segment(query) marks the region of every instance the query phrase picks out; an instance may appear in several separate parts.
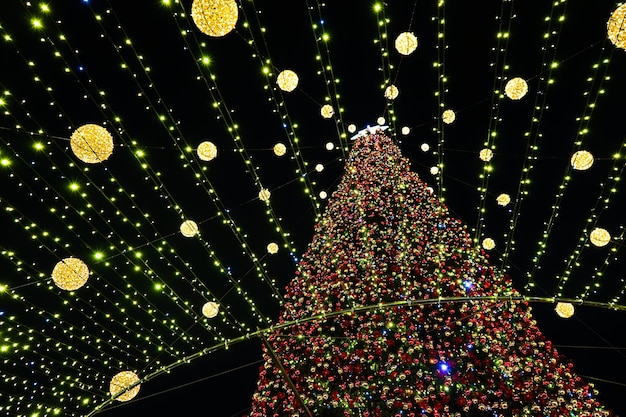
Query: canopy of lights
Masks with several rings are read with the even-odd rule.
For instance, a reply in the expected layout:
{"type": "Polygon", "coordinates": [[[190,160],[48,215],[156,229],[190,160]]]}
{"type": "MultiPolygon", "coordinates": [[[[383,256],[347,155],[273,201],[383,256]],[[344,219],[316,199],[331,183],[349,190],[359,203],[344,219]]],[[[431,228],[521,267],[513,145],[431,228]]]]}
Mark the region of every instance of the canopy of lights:
{"type": "Polygon", "coordinates": [[[626,203],[621,176],[626,164],[626,130],[621,99],[626,93],[626,7],[611,1],[558,0],[529,5],[519,0],[503,0],[484,5],[447,1],[359,2],[228,0],[163,0],[159,1],[69,0],[61,3],[13,0],[0,4],[0,225],[0,356],[1,366],[0,413],[4,415],[47,416],[133,415],[180,407],[179,401],[213,409],[216,416],[246,414],[261,364],[260,337],[276,323],[286,287],[343,172],[354,135],[368,126],[384,125],[422,180],[471,232],[475,245],[487,251],[496,270],[510,277],[521,298],[532,303],[541,329],[598,389],[607,407],[620,412],[626,366],[621,329],[626,321],[626,261],[623,255],[626,203]]]}

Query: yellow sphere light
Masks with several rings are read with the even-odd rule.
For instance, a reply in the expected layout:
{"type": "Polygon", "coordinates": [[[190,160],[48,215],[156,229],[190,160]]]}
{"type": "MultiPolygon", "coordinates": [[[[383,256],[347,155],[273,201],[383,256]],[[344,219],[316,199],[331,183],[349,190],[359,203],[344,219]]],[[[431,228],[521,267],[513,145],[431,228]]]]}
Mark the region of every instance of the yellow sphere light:
{"type": "Polygon", "coordinates": [[[180,230],[182,235],[189,238],[196,236],[199,232],[199,229],[197,223],[192,220],[185,220],[180,226],[180,230]]]}
{"type": "Polygon", "coordinates": [[[508,194],[502,193],[496,199],[497,203],[501,206],[505,206],[509,204],[511,199],[510,200],[510,196],[508,194]]]}
{"type": "Polygon", "coordinates": [[[571,165],[574,169],[579,170],[587,170],[593,165],[594,161],[593,155],[590,152],[583,150],[574,153],[571,158],[571,165]]]}
{"type": "Polygon", "coordinates": [[[487,250],[491,250],[495,248],[495,241],[491,238],[485,238],[482,243],[483,248],[487,250]]]}
{"type": "Polygon", "coordinates": [[[279,142],[274,145],[273,150],[275,155],[280,157],[285,155],[286,153],[286,146],[282,143],[279,142]]]}
{"type": "Polygon", "coordinates": [[[140,379],[137,374],[131,371],[124,371],[115,375],[112,379],[110,383],[109,391],[112,397],[118,394],[121,394],[114,399],[123,402],[128,401],[134,398],[139,393],[140,387],[140,379]],[[132,386],[132,388],[128,388],[132,386]]]}
{"type": "Polygon", "coordinates": [[[298,75],[294,71],[290,70],[283,70],[278,74],[277,79],[277,84],[280,89],[286,92],[291,92],[296,89],[299,81],[298,75]]]}
{"type": "Polygon", "coordinates": [[[556,314],[563,318],[569,318],[573,316],[575,311],[574,306],[570,303],[562,302],[558,302],[555,308],[556,314]]]}
{"type": "Polygon", "coordinates": [[[398,88],[394,85],[389,85],[385,90],[384,97],[390,100],[393,100],[398,97],[399,93],[399,92],[398,88]]]}
{"type": "Polygon", "coordinates": [[[334,110],[332,106],[327,104],[323,106],[322,107],[320,111],[320,112],[323,118],[332,118],[332,117],[334,114],[334,110]]]}
{"type": "Polygon", "coordinates": [[[408,32],[404,32],[396,37],[395,42],[395,47],[398,52],[403,55],[409,55],[417,49],[418,45],[418,40],[416,36],[412,33],[408,32]]]}
{"type": "Polygon", "coordinates": [[[238,6],[236,0],[193,0],[191,15],[194,22],[200,31],[205,34],[214,37],[221,37],[229,33],[234,29],[238,19],[238,6]]]}
{"type": "Polygon", "coordinates": [[[260,190],[258,194],[259,199],[264,202],[268,202],[271,196],[271,192],[268,190],[264,188],[260,190]]]}
{"type": "Polygon", "coordinates": [[[79,289],[87,282],[90,272],[88,267],[81,259],[70,257],[62,260],[56,264],[52,272],[52,277],[55,285],[63,290],[72,291],[79,289]]]}
{"type": "Polygon", "coordinates": [[[278,244],[272,242],[267,245],[267,252],[270,254],[275,254],[278,252],[279,248],[278,244]]]}
{"type": "Polygon", "coordinates": [[[209,141],[204,141],[198,146],[197,150],[197,154],[199,158],[203,161],[210,161],[216,158],[218,151],[216,145],[209,141]]]}
{"type": "Polygon", "coordinates": [[[216,317],[219,311],[219,304],[215,302],[208,302],[203,305],[202,309],[202,313],[205,317],[210,318],[212,318],[216,317]]]}
{"type": "Polygon", "coordinates": [[[626,4],[622,4],[616,9],[614,11],[607,22],[607,32],[609,40],[616,46],[622,49],[626,49],[626,4]]]}
{"type": "Polygon", "coordinates": [[[527,94],[528,90],[528,85],[526,81],[519,77],[511,79],[506,83],[505,88],[505,92],[506,96],[513,100],[518,100],[522,98],[527,94]]]}
{"type": "Polygon", "coordinates": [[[590,240],[593,245],[597,247],[601,247],[605,246],[609,243],[611,239],[611,235],[606,229],[602,228],[594,228],[590,234],[590,240]]]}
{"type": "Polygon", "coordinates": [[[70,145],[73,153],[82,161],[86,163],[100,163],[109,158],[113,151],[113,140],[111,134],[104,128],[98,125],[92,124],[86,124],[76,129],[70,137],[70,145]]]}
{"type": "Polygon", "coordinates": [[[447,124],[450,124],[454,122],[456,117],[454,110],[448,109],[442,113],[442,121],[447,124]]]}
{"type": "Polygon", "coordinates": [[[490,149],[486,148],[480,151],[479,156],[482,161],[486,162],[490,161],[493,157],[493,153],[490,149]]]}

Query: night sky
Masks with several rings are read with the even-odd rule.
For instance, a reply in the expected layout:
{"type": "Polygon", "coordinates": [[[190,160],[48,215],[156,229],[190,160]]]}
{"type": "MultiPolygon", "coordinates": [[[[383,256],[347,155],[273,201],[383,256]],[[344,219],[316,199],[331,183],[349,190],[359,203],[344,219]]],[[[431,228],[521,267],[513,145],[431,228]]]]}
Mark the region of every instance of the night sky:
{"type": "Polygon", "coordinates": [[[626,201],[621,176],[626,161],[624,111],[626,53],[607,38],[607,22],[618,3],[607,1],[436,1],[342,2],[240,0],[236,29],[220,38],[201,34],[191,18],[191,1],[66,0],[46,3],[6,0],[0,6],[0,216],[0,415],[88,415],[107,400],[111,377],[129,369],[145,379],[134,401],[109,403],[100,414],[110,416],[189,411],[229,417],[247,413],[261,363],[261,341],[253,334],[276,323],[283,293],[325,207],[341,177],[354,129],[383,123],[419,175],[470,230],[478,247],[486,237],[495,241],[489,260],[525,296],[571,300],[577,312],[570,320],[556,316],[553,302],[532,304],[539,327],[561,352],[574,360],[576,372],[595,384],[605,405],[624,416],[626,357],[623,242],[626,201]],[[103,163],[85,164],[70,150],[71,133],[84,124],[102,125],[113,136],[114,152],[103,163]],[[80,258],[92,272],[85,286],[72,292],[57,288],[50,277],[57,262],[68,257],[80,258]],[[416,51],[405,57],[394,48],[394,40],[402,32],[412,32],[420,42],[416,51]],[[503,95],[506,82],[516,76],[526,80],[529,92],[518,101],[503,95]],[[277,88],[276,77],[286,68],[298,73],[299,83],[292,93],[277,88]],[[595,163],[587,170],[573,170],[569,159],[580,149],[593,153],[595,163]],[[594,228],[605,228],[612,238],[605,247],[592,246],[588,237],[594,228]],[[195,150],[206,140],[217,146],[217,158],[203,162],[195,150]],[[200,233],[188,239],[178,229],[184,220],[195,220],[200,233]],[[221,306],[216,318],[204,318],[201,307],[212,300],[221,306]],[[455,112],[455,122],[446,125],[440,115],[449,108],[455,112]],[[383,94],[389,85],[398,87],[399,96],[391,101],[383,94]],[[321,117],[323,104],[335,109],[332,118],[321,117]],[[482,162],[478,153],[488,147],[494,157],[482,162]],[[495,199],[505,192],[512,201],[503,207],[495,199]],[[287,147],[284,157],[273,153],[278,142],[287,147]],[[267,203],[258,199],[261,189],[272,193],[267,203]],[[275,255],[266,250],[272,241],[280,247],[275,255]]]}

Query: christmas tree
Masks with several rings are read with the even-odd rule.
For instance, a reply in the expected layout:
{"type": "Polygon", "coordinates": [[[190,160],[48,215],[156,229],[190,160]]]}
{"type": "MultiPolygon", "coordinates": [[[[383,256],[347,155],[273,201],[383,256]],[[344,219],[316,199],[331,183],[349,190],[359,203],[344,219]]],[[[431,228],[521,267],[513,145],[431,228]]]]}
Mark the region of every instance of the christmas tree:
{"type": "Polygon", "coordinates": [[[295,277],[288,285],[279,324],[294,323],[275,330],[264,339],[264,363],[253,399],[250,417],[283,416],[603,416],[610,415],[597,400],[595,389],[574,373],[572,363],[563,358],[539,330],[526,303],[481,298],[517,294],[508,278],[495,272],[483,250],[475,246],[463,224],[450,216],[446,207],[418,177],[393,141],[380,130],[370,129],[357,138],[346,164],[344,178],[331,198],[308,249],[300,261],[295,277]],[[459,302],[425,302],[458,297],[459,302]]]}

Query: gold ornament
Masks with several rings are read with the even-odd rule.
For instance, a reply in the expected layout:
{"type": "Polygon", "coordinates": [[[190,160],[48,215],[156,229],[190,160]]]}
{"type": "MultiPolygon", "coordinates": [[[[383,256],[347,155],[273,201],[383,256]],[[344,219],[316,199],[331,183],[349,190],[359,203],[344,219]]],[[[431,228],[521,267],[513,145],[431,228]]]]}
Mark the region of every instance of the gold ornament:
{"type": "Polygon", "coordinates": [[[113,151],[113,140],[111,134],[104,128],[98,125],[92,124],[86,124],[76,129],[72,134],[70,138],[70,146],[74,154],[82,161],[86,163],[99,163],[104,161],[109,158],[113,151]]]}
{"type": "Polygon", "coordinates": [[[594,228],[590,234],[590,240],[593,245],[597,247],[601,247],[605,246],[609,243],[611,239],[611,235],[606,229],[602,228],[594,228]]]}
{"type": "Polygon", "coordinates": [[[579,170],[587,170],[593,165],[594,161],[593,155],[590,152],[583,150],[574,153],[571,158],[571,164],[574,169],[579,170]]]}
{"type": "Polygon", "coordinates": [[[62,260],[57,263],[54,268],[51,275],[56,286],[67,291],[73,291],[79,289],[87,282],[90,272],[88,267],[81,259],[70,257],[62,260]]]}
{"type": "Polygon", "coordinates": [[[439,172],[439,168],[436,166],[434,166],[430,168],[430,173],[433,175],[437,175],[439,172]]]}
{"type": "Polygon", "coordinates": [[[320,111],[322,117],[329,119],[327,118],[332,118],[332,117],[334,114],[334,110],[332,106],[328,104],[327,104],[323,106],[322,107],[320,111]]]}
{"type": "Polygon", "coordinates": [[[612,13],[607,23],[607,31],[608,37],[613,44],[619,48],[626,49],[626,4],[622,4],[612,13]]]}
{"type": "Polygon", "coordinates": [[[324,169],[324,165],[320,163],[318,163],[317,165],[316,163],[315,170],[318,172],[322,172],[324,169]]]}
{"type": "Polygon", "coordinates": [[[325,146],[326,150],[330,151],[334,149],[335,145],[331,142],[327,142],[325,146]]]}
{"type": "Polygon", "coordinates": [[[386,121],[384,117],[381,116],[377,118],[377,124],[380,125],[384,125],[386,121]]]}
{"type": "Polygon", "coordinates": [[[267,245],[267,252],[270,254],[275,254],[278,252],[279,248],[278,244],[272,242],[267,245]]]}
{"type": "Polygon", "coordinates": [[[216,158],[217,154],[217,149],[216,145],[209,141],[205,141],[200,144],[197,149],[197,154],[200,159],[204,161],[210,161],[215,158],[216,158]]]}
{"type": "Polygon", "coordinates": [[[238,6],[236,0],[194,0],[192,4],[192,10],[191,14],[194,22],[200,31],[209,36],[216,37],[220,37],[229,33],[234,29],[238,19],[238,6]]]}
{"type": "Polygon", "coordinates": [[[122,393],[114,399],[123,402],[128,401],[134,398],[138,393],[140,389],[140,379],[137,374],[131,371],[124,371],[115,375],[111,380],[109,390],[112,397],[120,393],[122,393]]]}
{"type": "Polygon", "coordinates": [[[403,55],[409,55],[415,51],[418,45],[418,40],[416,36],[412,33],[408,32],[404,32],[397,36],[395,43],[395,47],[398,52],[403,55]]]}
{"type": "Polygon", "coordinates": [[[350,124],[348,127],[348,132],[351,133],[355,133],[357,128],[355,124],[350,124]]]}
{"type": "Polygon", "coordinates": [[[319,197],[322,199],[326,199],[327,197],[327,192],[323,191],[322,190],[319,194],[319,197]]]}
{"type": "Polygon", "coordinates": [[[486,148],[480,151],[479,156],[482,161],[486,162],[490,161],[493,157],[493,153],[490,149],[486,148]]]}
{"type": "Polygon", "coordinates": [[[420,147],[421,151],[424,152],[428,152],[430,148],[429,144],[427,143],[423,143],[420,147]]]}
{"type": "Polygon", "coordinates": [[[273,148],[275,155],[280,157],[285,155],[286,153],[286,146],[282,143],[279,142],[278,144],[277,142],[273,148]]]}
{"type": "Polygon", "coordinates": [[[511,79],[506,83],[505,88],[505,92],[506,96],[513,100],[518,100],[524,97],[528,91],[528,85],[526,81],[519,77],[511,79]]]}
{"type": "Polygon", "coordinates": [[[558,315],[563,318],[569,318],[573,316],[575,311],[574,307],[571,303],[559,302],[556,305],[555,310],[558,315]]]}
{"type": "Polygon", "coordinates": [[[401,133],[406,136],[407,134],[408,136],[411,130],[408,126],[403,126],[401,130],[401,133]]]}
{"type": "Polygon", "coordinates": [[[487,250],[491,250],[495,248],[495,241],[491,238],[485,238],[482,243],[483,248],[487,250]]]}
{"type": "Polygon", "coordinates": [[[203,305],[202,309],[202,313],[205,317],[210,318],[212,318],[216,317],[219,311],[219,304],[215,302],[208,302],[203,305]]]}
{"type": "Polygon", "coordinates": [[[270,198],[271,194],[272,193],[268,190],[264,188],[260,190],[258,194],[259,199],[264,202],[268,202],[270,198]]]}
{"type": "Polygon", "coordinates": [[[398,88],[394,85],[389,85],[385,90],[384,94],[385,98],[390,99],[388,100],[393,100],[398,97],[399,93],[399,92],[398,88]]]}
{"type": "Polygon", "coordinates": [[[448,109],[442,113],[442,121],[447,124],[449,124],[453,123],[456,117],[454,110],[448,109]]]}
{"type": "Polygon", "coordinates": [[[281,90],[288,92],[292,92],[297,87],[299,79],[297,74],[291,70],[282,70],[277,77],[277,84],[281,90]]]}
{"type": "Polygon", "coordinates": [[[199,233],[199,229],[197,223],[192,220],[185,220],[180,226],[180,231],[183,236],[190,238],[195,236],[199,233]]]}
{"type": "Polygon", "coordinates": [[[510,200],[510,196],[507,194],[503,193],[498,196],[496,200],[498,204],[498,205],[505,206],[509,204],[511,199],[510,200]]]}

